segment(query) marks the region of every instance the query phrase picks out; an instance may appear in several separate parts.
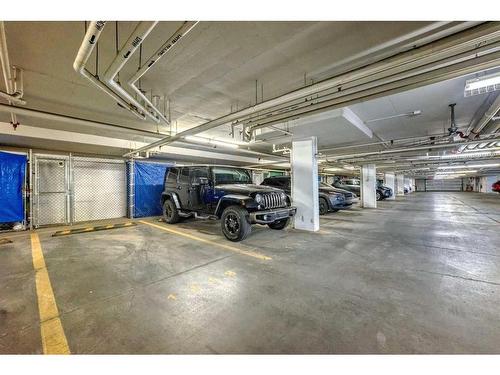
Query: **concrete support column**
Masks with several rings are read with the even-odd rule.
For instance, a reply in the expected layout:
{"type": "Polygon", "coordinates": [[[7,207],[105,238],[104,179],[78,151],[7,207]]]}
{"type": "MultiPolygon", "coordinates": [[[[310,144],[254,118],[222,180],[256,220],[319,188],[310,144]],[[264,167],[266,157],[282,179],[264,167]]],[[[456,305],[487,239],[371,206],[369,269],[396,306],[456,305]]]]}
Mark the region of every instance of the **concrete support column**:
{"type": "Polygon", "coordinates": [[[297,212],[294,221],[294,228],[309,231],[319,231],[319,212],[318,179],[317,156],[317,141],[316,137],[311,137],[303,140],[293,141],[291,155],[292,185],[292,195],[293,203],[297,208],[297,212]]]}
{"type": "Polygon", "coordinates": [[[368,164],[361,167],[361,185],[360,189],[361,193],[361,207],[366,208],[377,208],[376,191],[376,169],[374,164],[368,164]]]}
{"type": "Polygon", "coordinates": [[[396,180],[397,196],[404,196],[404,175],[402,174],[397,174],[396,176],[396,180]]]}
{"type": "Polygon", "coordinates": [[[385,186],[391,189],[392,189],[392,193],[391,197],[385,199],[388,200],[395,200],[396,191],[395,174],[393,173],[385,173],[384,180],[384,182],[385,186]]]}

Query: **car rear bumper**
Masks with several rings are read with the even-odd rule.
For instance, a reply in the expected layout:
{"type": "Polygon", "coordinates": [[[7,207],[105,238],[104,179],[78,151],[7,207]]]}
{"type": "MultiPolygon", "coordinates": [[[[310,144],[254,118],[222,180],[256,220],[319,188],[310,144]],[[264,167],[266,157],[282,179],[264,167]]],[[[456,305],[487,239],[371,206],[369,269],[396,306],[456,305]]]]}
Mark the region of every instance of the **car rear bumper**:
{"type": "Polygon", "coordinates": [[[251,223],[266,224],[272,223],[279,220],[288,218],[294,216],[296,212],[296,207],[286,207],[282,208],[262,211],[256,211],[249,214],[251,223]]]}

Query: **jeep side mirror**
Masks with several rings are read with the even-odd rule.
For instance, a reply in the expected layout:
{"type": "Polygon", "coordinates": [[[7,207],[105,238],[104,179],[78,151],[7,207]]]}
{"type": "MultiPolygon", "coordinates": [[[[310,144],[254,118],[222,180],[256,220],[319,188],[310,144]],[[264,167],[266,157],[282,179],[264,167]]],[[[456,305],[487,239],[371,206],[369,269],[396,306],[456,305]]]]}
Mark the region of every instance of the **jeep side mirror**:
{"type": "Polygon", "coordinates": [[[208,185],[209,182],[207,177],[195,177],[193,181],[192,185],[208,185]]]}

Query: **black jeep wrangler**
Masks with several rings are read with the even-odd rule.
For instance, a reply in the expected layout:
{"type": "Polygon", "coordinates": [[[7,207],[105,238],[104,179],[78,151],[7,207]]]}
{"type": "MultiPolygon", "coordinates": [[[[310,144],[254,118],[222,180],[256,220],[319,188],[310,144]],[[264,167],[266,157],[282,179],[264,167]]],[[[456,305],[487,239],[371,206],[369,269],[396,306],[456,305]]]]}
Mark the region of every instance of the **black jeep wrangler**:
{"type": "Polygon", "coordinates": [[[222,231],[226,238],[232,241],[241,241],[251,233],[251,224],[266,224],[272,229],[280,230],[286,228],[290,217],[294,216],[296,208],[291,206],[289,199],[283,190],[264,186],[253,185],[250,171],[242,168],[225,166],[186,166],[184,167],[171,167],[166,173],[164,183],[164,191],[162,195],[163,216],[166,223],[173,224],[184,218],[191,217],[206,219],[221,219],[222,231]]]}

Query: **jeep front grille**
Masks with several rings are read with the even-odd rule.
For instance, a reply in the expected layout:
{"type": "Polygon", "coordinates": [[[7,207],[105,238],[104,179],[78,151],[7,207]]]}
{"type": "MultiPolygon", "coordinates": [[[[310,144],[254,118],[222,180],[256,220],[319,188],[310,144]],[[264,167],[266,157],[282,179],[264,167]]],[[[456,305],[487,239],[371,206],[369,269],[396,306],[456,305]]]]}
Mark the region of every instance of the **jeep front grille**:
{"type": "Polygon", "coordinates": [[[265,209],[270,209],[277,208],[286,207],[286,199],[284,196],[283,198],[281,193],[277,193],[274,192],[270,193],[266,193],[262,194],[263,200],[263,204],[265,209]]]}

